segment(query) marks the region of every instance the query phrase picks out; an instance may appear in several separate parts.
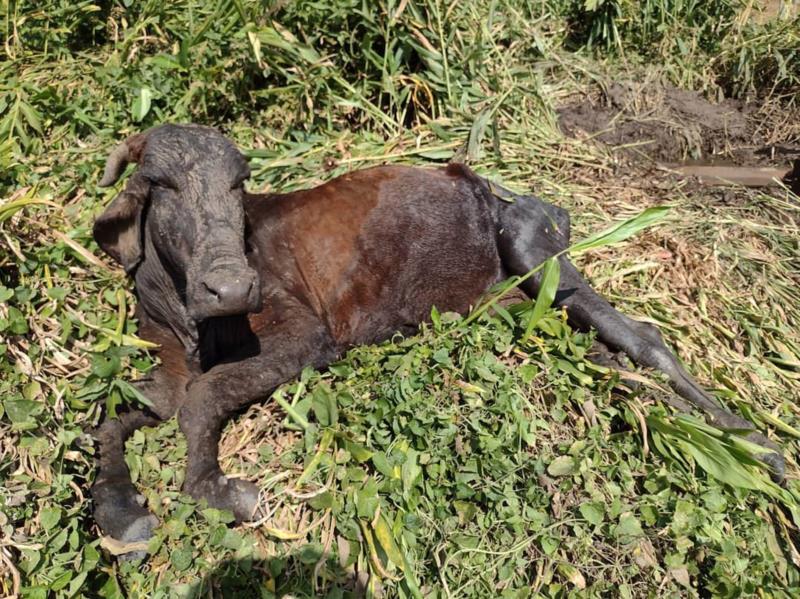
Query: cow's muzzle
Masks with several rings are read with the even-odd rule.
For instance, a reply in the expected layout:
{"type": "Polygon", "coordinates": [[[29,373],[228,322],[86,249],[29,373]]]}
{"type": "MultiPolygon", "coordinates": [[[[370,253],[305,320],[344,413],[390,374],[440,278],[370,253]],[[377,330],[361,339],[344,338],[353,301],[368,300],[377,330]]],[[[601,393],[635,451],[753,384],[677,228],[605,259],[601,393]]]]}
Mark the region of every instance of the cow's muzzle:
{"type": "Polygon", "coordinates": [[[261,308],[261,298],[260,281],[256,272],[248,267],[217,267],[202,276],[200,283],[195,290],[194,302],[190,310],[191,315],[195,320],[200,321],[211,317],[228,316],[259,312],[261,308]]]}

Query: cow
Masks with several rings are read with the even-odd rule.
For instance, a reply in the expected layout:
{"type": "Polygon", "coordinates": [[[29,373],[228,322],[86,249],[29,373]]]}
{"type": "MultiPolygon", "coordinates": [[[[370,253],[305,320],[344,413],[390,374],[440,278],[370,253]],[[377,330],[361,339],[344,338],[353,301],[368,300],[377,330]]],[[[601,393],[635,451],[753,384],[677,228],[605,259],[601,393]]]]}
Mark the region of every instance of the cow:
{"type": "MultiPolygon", "coordinates": [[[[570,245],[569,213],[532,196],[515,194],[479,176],[462,164],[452,163],[442,167],[378,166],[348,173],[316,187],[289,193],[252,194],[243,188],[250,174],[247,159],[217,130],[205,126],[165,124],[131,136],[109,154],[100,187],[113,185],[130,162],[138,165],[123,189],[94,222],[94,240],[134,279],[140,337],[159,345],[160,364],[135,384],[152,407],[125,406],[115,418],[106,417],[95,429],[98,468],[91,492],[96,520],[104,533],[125,543],[148,539],[157,523],[134,488],[124,461],[124,441],[135,430],[175,416],[187,440],[188,460],[182,491],[213,507],[231,511],[239,522],[252,518],[258,500],[258,487],[249,481],[225,477],[217,460],[222,426],[232,416],[299,374],[304,367],[324,368],[353,346],[380,342],[399,332],[411,332],[430,315],[432,307],[465,314],[490,287],[512,276],[524,274],[570,245]]],[[[664,372],[675,392],[716,426],[749,431],[746,438],[770,450],[760,455],[777,481],[784,476],[784,460],[778,447],[742,418],[719,406],[681,366],[654,326],[623,316],[589,286],[564,253],[560,255],[560,283],[553,303],[566,309],[570,323],[583,330],[594,328],[603,344],[628,355],[636,364],[664,372]]],[[[538,273],[519,284],[522,292],[534,299],[542,281],[538,273]]]]}

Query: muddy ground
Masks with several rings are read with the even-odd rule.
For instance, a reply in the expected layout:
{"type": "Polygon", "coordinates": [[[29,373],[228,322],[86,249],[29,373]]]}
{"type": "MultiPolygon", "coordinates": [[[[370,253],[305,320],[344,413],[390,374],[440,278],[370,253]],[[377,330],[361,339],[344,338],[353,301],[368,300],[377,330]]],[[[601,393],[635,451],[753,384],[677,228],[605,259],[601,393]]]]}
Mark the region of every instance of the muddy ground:
{"type": "MultiPolygon", "coordinates": [[[[672,166],[683,164],[743,167],[770,167],[788,170],[796,163],[800,169],[800,110],[775,100],[761,104],[729,99],[713,102],[698,93],[658,83],[610,82],[591,93],[558,109],[560,125],[565,134],[572,137],[591,139],[604,145],[623,161],[642,164],[672,166]]],[[[800,187],[797,176],[793,175],[785,180],[800,187]]]]}

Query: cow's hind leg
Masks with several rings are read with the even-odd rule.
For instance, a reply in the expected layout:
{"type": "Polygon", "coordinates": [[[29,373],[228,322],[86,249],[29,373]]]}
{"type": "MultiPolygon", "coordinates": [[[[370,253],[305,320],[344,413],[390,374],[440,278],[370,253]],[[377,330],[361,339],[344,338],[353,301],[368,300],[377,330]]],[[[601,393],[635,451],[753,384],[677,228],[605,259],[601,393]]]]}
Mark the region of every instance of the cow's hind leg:
{"type": "Polygon", "coordinates": [[[652,325],[632,320],[614,309],[586,283],[574,267],[566,259],[562,263],[562,282],[559,286],[560,292],[559,305],[566,306],[571,321],[584,328],[595,327],[600,338],[607,344],[623,351],[637,364],[659,370],[666,374],[674,390],[689,403],[704,412],[711,423],[722,428],[750,430],[747,439],[775,452],[763,455],[761,459],[772,468],[773,477],[777,480],[782,480],[785,468],[784,461],[777,445],[753,429],[753,424],[719,406],[686,371],[665,344],[659,331],[652,325]]]}
{"type": "MultiPolygon", "coordinates": [[[[638,365],[657,369],[666,374],[674,390],[691,405],[703,411],[711,423],[722,428],[750,430],[747,439],[773,451],[759,457],[771,467],[774,480],[782,480],[785,472],[784,460],[777,445],[755,430],[751,423],[719,406],[685,370],[665,344],[658,330],[651,325],[635,321],[623,315],[592,289],[566,257],[560,257],[561,276],[555,301],[557,305],[566,307],[570,321],[583,329],[595,328],[600,339],[610,347],[623,351],[638,365]]],[[[502,232],[499,245],[505,268],[512,274],[523,274],[566,247],[568,243],[568,225],[554,231],[553,224],[557,219],[565,221],[566,213],[532,198],[523,198],[516,203],[507,206],[501,214],[502,232]]],[[[537,296],[540,278],[534,277],[522,283],[521,288],[531,297],[537,296]]]]}

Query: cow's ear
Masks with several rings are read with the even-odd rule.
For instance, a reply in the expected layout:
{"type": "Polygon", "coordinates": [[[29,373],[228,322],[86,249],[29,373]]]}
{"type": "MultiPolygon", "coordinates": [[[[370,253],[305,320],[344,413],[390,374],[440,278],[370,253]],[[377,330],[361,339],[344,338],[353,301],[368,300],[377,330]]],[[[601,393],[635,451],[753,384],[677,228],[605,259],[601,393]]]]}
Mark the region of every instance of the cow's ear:
{"type": "Polygon", "coordinates": [[[111,203],[106,209],[95,221],[93,229],[94,238],[103,250],[124,267],[126,273],[132,273],[141,261],[143,257],[143,221],[144,213],[149,194],[149,182],[143,177],[135,173],[128,182],[126,187],[111,203]]]}

